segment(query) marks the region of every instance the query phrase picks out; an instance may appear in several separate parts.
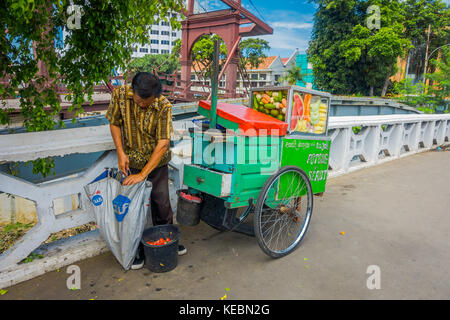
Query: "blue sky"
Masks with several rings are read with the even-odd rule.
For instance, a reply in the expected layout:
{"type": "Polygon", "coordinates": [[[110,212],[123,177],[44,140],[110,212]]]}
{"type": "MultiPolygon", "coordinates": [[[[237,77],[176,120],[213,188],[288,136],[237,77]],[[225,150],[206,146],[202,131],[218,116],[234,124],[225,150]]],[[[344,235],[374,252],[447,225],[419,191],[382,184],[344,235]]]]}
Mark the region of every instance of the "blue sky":
{"type": "MultiPolygon", "coordinates": [[[[268,41],[271,48],[266,54],[267,56],[278,55],[283,58],[289,57],[297,47],[301,53],[304,53],[308,46],[308,42],[310,39],[313,26],[313,18],[315,11],[314,5],[306,0],[242,0],[242,5],[257,17],[265,22],[274,29],[272,35],[257,36],[268,41]]],[[[218,0],[198,0],[199,4],[198,11],[224,9],[229,7],[218,0]]]]}

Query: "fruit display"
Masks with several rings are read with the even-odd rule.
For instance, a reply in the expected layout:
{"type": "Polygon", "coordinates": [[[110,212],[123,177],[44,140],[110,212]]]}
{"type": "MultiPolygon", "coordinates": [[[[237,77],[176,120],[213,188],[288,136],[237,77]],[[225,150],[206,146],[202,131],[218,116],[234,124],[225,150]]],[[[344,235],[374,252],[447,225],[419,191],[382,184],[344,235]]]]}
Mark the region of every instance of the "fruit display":
{"type": "Polygon", "coordinates": [[[328,99],[322,96],[303,92],[293,89],[285,90],[283,87],[283,90],[263,90],[253,91],[252,96],[252,108],[257,111],[261,112],[283,121],[290,123],[290,130],[300,132],[316,134],[321,134],[325,133],[327,123],[328,103],[328,99]],[[293,90],[292,95],[292,100],[289,106],[287,99],[289,90],[293,90]],[[289,115],[289,108],[292,108],[290,119],[285,118],[289,115]]]}
{"type": "Polygon", "coordinates": [[[293,97],[292,105],[291,130],[296,131],[310,133],[320,134],[324,133],[326,128],[327,114],[328,106],[327,108],[326,100],[321,99],[319,96],[314,96],[310,94],[303,94],[298,92],[294,92],[293,97]]]}
{"type": "Polygon", "coordinates": [[[253,103],[252,108],[257,111],[264,113],[284,122],[287,108],[287,90],[279,90],[277,91],[258,91],[253,93],[253,103]]]}

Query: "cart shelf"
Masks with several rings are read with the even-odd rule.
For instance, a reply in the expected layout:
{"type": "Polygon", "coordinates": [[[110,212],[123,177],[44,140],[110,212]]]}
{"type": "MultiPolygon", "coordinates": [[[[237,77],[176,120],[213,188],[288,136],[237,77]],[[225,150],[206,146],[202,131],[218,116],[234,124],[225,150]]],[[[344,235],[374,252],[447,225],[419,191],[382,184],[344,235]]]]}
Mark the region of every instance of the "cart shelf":
{"type": "MultiPolygon", "coordinates": [[[[235,129],[233,130],[241,129],[243,135],[249,136],[266,135],[271,135],[282,136],[286,135],[288,127],[287,123],[242,105],[236,105],[224,103],[217,103],[217,113],[218,119],[217,123],[228,129],[235,129]]],[[[201,100],[199,103],[198,113],[210,119],[209,113],[211,106],[211,101],[201,100]]]]}

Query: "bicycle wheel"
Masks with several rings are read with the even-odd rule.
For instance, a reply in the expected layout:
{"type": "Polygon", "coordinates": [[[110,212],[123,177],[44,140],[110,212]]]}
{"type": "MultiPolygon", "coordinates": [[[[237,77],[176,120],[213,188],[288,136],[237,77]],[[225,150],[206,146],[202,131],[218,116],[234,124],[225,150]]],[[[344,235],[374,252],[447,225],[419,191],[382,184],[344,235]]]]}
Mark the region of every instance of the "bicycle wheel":
{"type": "Polygon", "coordinates": [[[299,245],[305,235],[310,222],[313,208],[313,195],[310,182],[305,172],[296,166],[285,166],[276,173],[267,179],[260,192],[255,208],[254,224],[255,234],[259,245],[264,253],[274,258],[280,258],[294,251],[299,245]]]}

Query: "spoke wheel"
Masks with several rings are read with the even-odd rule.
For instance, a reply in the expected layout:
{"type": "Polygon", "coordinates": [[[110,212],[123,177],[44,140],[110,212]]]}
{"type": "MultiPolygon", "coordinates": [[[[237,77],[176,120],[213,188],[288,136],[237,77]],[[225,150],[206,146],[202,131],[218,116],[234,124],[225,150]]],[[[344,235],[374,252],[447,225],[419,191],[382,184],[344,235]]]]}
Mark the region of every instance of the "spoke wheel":
{"type": "Polygon", "coordinates": [[[259,245],[266,254],[273,258],[280,258],[292,252],[298,247],[306,233],[311,218],[313,207],[313,195],[310,182],[305,172],[296,166],[285,166],[276,173],[267,179],[259,195],[255,208],[254,224],[255,234],[259,245]]]}

